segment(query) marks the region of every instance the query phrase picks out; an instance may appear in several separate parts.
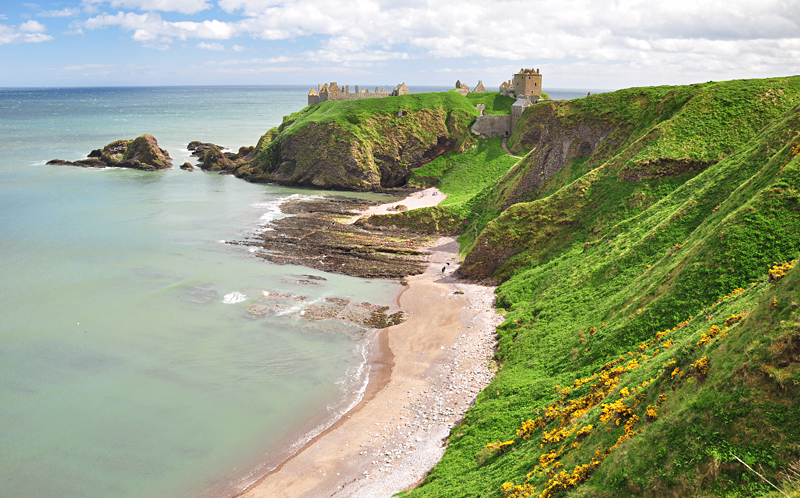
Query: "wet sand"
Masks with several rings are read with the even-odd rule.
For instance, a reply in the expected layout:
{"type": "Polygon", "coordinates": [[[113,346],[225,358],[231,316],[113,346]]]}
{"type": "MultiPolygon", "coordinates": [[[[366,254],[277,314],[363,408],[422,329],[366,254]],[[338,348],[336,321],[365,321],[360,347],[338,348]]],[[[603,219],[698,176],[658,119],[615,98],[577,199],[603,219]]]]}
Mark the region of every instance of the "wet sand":
{"type": "Polygon", "coordinates": [[[399,305],[406,313],[407,321],[382,331],[371,358],[370,382],[362,402],[326,431],[310,442],[301,450],[240,495],[247,498],[288,497],[386,497],[415,485],[440,458],[450,429],[474,401],[476,395],[492,378],[494,369],[491,360],[495,344],[495,327],[502,319],[493,311],[494,288],[460,282],[451,276],[457,267],[458,245],[453,238],[442,238],[431,251],[430,263],[426,273],[408,278],[409,285],[398,299],[399,305]]]}

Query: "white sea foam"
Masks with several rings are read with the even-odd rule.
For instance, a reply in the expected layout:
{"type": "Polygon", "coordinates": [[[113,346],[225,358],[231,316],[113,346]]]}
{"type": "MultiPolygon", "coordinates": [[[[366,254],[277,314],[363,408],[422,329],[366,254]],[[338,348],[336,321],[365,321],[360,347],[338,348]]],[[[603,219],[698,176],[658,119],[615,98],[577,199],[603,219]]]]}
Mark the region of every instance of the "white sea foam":
{"type": "Polygon", "coordinates": [[[319,298],[314,300],[307,303],[302,302],[296,305],[285,309],[275,314],[277,316],[292,315],[292,314],[300,312],[300,314],[305,314],[302,311],[306,306],[320,302],[322,298],[319,298]]]}
{"type": "Polygon", "coordinates": [[[224,296],[223,301],[224,304],[234,304],[242,302],[246,300],[247,296],[239,292],[235,291],[224,296]]]}
{"type": "Polygon", "coordinates": [[[291,200],[310,200],[320,198],[322,196],[313,195],[294,194],[272,201],[254,203],[250,206],[259,209],[265,209],[266,211],[260,218],[266,225],[277,219],[282,215],[281,206],[284,202],[291,200]]]}

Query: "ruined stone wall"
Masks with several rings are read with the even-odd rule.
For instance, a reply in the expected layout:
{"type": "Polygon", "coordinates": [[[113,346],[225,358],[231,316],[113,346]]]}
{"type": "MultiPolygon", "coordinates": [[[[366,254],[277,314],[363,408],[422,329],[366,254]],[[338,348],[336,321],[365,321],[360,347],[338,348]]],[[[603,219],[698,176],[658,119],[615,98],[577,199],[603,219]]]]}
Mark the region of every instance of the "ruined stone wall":
{"type": "Polygon", "coordinates": [[[374,93],[362,88],[360,91],[358,85],[355,86],[355,92],[349,92],[349,84],[340,88],[334,81],[329,84],[319,85],[319,91],[312,88],[308,95],[308,105],[314,105],[328,100],[341,101],[347,101],[358,100],[366,98],[385,98],[390,96],[403,95],[410,93],[404,83],[397,85],[391,93],[384,88],[379,91],[376,86],[374,93]]]}
{"type": "Polygon", "coordinates": [[[510,125],[510,129],[513,131],[515,128],[517,123],[521,117],[527,107],[528,106],[512,105],[512,111],[510,125]]]}
{"type": "Polygon", "coordinates": [[[509,115],[482,115],[477,118],[475,124],[472,126],[471,131],[482,138],[490,138],[500,136],[510,136],[512,129],[512,117],[509,115]]]}

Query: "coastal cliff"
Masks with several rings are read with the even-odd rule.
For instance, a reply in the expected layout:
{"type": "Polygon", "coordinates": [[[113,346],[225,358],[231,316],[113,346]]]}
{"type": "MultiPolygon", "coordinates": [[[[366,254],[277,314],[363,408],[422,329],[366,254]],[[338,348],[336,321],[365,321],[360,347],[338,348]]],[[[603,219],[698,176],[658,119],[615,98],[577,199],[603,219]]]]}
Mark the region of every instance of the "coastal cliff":
{"type": "MultiPolygon", "coordinates": [[[[800,312],[798,295],[800,227],[800,76],[667,87],[632,88],[572,101],[535,104],[525,112],[509,142],[510,149],[525,157],[464,202],[438,208],[468,219],[459,239],[465,259],[459,273],[470,278],[499,282],[496,305],[506,318],[498,328],[498,374],[450,436],[444,458],[407,497],[553,497],[575,492],[585,496],[716,496],[763,495],[774,490],[740,462],[745,462],[788,493],[799,491],[789,478],[800,457],[795,443],[800,439],[800,312]]],[[[448,173],[443,173],[439,188],[448,193],[448,173]]],[[[396,213],[392,218],[413,220],[408,213],[396,213]]]]}
{"type": "Polygon", "coordinates": [[[273,182],[285,185],[308,186],[340,190],[378,191],[405,186],[416,169],[451,151],[464,152],[476,143],[477,138],[468,130],[480,113],[475,106],[480,103],[488,104],[490,111],[501,112],[507,98],[495,93],[482,94],[477,98],[467,98],[453,92],[404,95],[382,99],[367,99],[356,101],[328,101],[307,107],[285,118],[282,124],[264,134],[254,148],[242,150],[237,154],[223,153],[219,150],[208,150],[200,161],[202,169],[225,171],[251,182],[273,182]]]}
{"type": "MultiPolygon", "coordinates": [[[[800,266],[800,77],[625,89],[569,101],[542,102],[527,107],[506,145],[501,137],[480,140],[467,131],[477,115],[472,101],[453,93],[319,104],[298,112],[264,135],[255,147],[230,154],[208,143],[201,156],[204,169],[226,171],[248,180],[355,190],[436,187],[448,197],[437,206],[371,216],[312,243],[345,257],[356,248],[366,261],[382,250],[391,256],[385,262],[408,256],[408,274],[419,270],[416,250],[435,235],[458,235],[463,263],[456,274],[475,281],[497,284],[495,305],[504,320],[497,328],[497,350],[487,362],[497,366],[497,374],[449,435],[443,458],[406,497],[553,497],[576,493],[585,496],[720,496],[765,495],[771,488],[744,463],[789,493],[800,491],[790,478],[800,465],[800,266]]],[[[322,221],[318,233],[329,232],[346,214],[327,202],[304,208],[322,221]]],[[[296,219],[296,230],[283,242],[268,241],[263,246],[277,253],[305,238],[309,228],[296,219]]],[[[295,262],[340,272],[347,267],[295,249],[295,262]]],[[[368,276],[397,275],[370,269],[368,276]]]]}

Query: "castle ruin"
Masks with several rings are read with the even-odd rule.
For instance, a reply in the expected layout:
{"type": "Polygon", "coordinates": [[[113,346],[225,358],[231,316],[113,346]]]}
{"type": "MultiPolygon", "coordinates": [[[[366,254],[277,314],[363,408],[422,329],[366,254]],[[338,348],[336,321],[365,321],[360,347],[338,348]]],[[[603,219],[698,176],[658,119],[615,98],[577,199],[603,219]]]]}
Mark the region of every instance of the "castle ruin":
{"type": "Polygon", "coordinates": [[[350,92],[349,85],[339,87],[335,81],[325,85],[320,84],[316,90],[313,87],[308,94],[308,105],[317,104],[328,100],[341,101],[357,100],[367,98],[383,98],[393,96],[405,95],[410,92],[404,83],[398,84],[391,92],[387,92],[384,88],[379,91],[377,86],[374,93],[365,88],[359,89],[358,85],[355,86],[355,92],[350,92]]]}
{"type": "Polygon", "coordinates": [[[518,98],[523,96],[540,98],[542,90],[542,76],[538,69],[528,68],[530,69],[521,68],[519,72],[513,75],[513,79],[502,83],[498,91],[504,95],[518,98]]]}
{"type": "Polygon", "coordinates": [[[513,75],[513,79],[503,82],[499,88],[499,93],[516,99],[511,108],[511,115],[486,116],[481,109],[481,114],[472,128],[473,132],[482,137],[509,136],[513,131],[517,123],[526,109],[541,99],[542,87],[542,76],[539,69],[521,68],[519,72],[513,75]]]}

